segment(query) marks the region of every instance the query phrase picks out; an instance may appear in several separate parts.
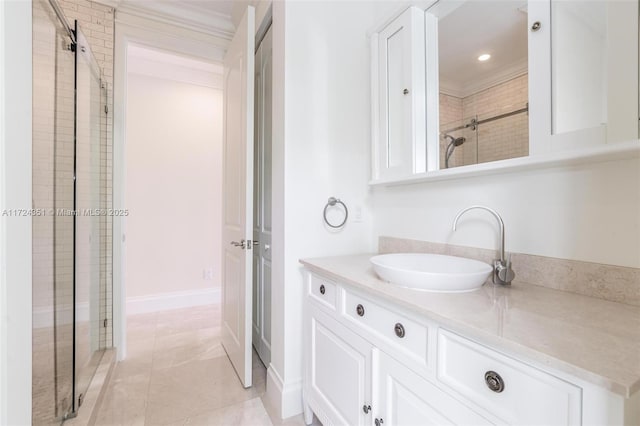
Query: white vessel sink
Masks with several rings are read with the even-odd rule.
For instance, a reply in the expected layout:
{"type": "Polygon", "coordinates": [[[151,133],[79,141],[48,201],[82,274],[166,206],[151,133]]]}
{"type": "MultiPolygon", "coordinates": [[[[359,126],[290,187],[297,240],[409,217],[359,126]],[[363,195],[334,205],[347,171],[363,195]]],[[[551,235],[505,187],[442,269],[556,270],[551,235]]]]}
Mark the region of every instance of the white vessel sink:
{"type": "Polygon", "coordinates": [[[396,253],[375,256],[370,259],[375,272],[383,280],[399,286],[435,292],[469,292],[481,287],[491,273],[493,269],[489,264],[475,260],[453,256],[419,253],[396,253]]]}

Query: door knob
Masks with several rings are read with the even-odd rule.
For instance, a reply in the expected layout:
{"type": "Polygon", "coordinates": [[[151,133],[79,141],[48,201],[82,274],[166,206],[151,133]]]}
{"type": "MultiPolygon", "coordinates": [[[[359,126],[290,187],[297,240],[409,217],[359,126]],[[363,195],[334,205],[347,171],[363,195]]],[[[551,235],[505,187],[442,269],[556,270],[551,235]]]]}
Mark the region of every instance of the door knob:
{"type": "Polygon", "coordinates": [[[246,241],[243,239],[239,242],[235,241],[231,241],[230,244],[236,247],[239,247],[243,249],[245,248],[246,241]]]}

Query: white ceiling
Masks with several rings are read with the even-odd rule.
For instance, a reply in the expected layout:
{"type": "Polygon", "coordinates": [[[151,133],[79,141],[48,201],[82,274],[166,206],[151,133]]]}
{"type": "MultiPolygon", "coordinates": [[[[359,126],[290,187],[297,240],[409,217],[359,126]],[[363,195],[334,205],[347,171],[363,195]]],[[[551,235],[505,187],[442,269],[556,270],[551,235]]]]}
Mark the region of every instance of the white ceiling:
{"type": "Polygon", "coordinates": [[[464,97],[477,91],[526,72],[528,51],[527,44],[528,31],[526,10],[522,11],[527,1],[511,0],[492,1],[442,2],[450,6],[449,11],[443,8],[432,10],[439,18],[438,26],[439,38],[440,84],[444,91],[464,97]],[[492,56],[488,61],[481,62],[476,59],[485,52],[492,56]],[[451,11],[451,5],[457,8],[451,11]]]}

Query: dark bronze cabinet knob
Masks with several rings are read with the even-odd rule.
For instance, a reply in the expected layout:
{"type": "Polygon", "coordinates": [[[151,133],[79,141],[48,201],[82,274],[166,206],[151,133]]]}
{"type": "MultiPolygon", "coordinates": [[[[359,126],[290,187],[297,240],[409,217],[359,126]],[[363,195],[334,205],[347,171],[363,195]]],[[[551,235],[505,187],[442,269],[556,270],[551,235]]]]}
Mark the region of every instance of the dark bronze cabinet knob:
{"type": "Polygon", "coordinates": [[[485,374],[485,381],[488,388],[494,392],[499,393],[504,390],[504,382],[501,376],[497,373],[493,371],[487,371],[485,374]]]}
{"type": "Polygon", "coordinates": [[[405,336],[405,331],[404,326],[400,323],[396,323],[394,329],[395,333],[397,337],[402,338],[405,336]]]}
{"type": "Polygon", "coordinates": [[[368,414],[370,412],[371,408],[371,406],[366,404],[361,408],[363,408],[363,412],[366,414],[368,414]]]}
{"type": "Polygon", "coordinates": [[[376,418],[374,422],[375,424],[375,426],[380,426],[384,423],[383,420],[384,419],[380,419],[376,418]]]}
{"type": "Polygon", "coordinates": [[[364,316],[365,311],[363,305],[359,304],[358,304],[356,310],[357,313],[360,317],[364,316]]]}
{"type": "Polygon", "coordinates": [[[321,285],[320,288],[320,292],[323,296],[324,295],[326,290],[324,285],[321,285]]]}

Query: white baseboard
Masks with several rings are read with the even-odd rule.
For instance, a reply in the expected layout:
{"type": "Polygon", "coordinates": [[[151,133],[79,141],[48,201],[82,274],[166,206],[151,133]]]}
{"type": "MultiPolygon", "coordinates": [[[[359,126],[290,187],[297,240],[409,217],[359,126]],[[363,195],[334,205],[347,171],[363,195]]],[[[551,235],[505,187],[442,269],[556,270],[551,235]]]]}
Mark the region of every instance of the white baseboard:
{"type": "Polygon", "coordinates": [[[291,383],[285,383],[271,363],[267,371],[266,395],[271,405],[276,408],[281,419],[285,419],[299,414],[303,412],[302,397],[302,379],[291,383]]]}
{"type": "Polygon", "coordinates": [[[176,309],[197,306],[220,303],[220,288],[211,288],[200,290],[191,290],[179,292],[160,293],[145,296],[129,297],[126,300],[126,315],[130,315],[176,309]]]}
{"type": "MultiPolygon", "coordinates": [[[[51,305],[46,307],[34,307],[33,310],[32,324],[33,328],[40,328],[53,327],[54,323],[54,309],[51,305]]],[[[73,311],[70,306],[58,310],[56,314],[56,320],[58,325],[62,325],[71,324],[73,321],[73,311]]],[[[85,322],[90,320],[90,313],[89,302],[77,304],[76,317],[76,322],[85,322]]]]}

